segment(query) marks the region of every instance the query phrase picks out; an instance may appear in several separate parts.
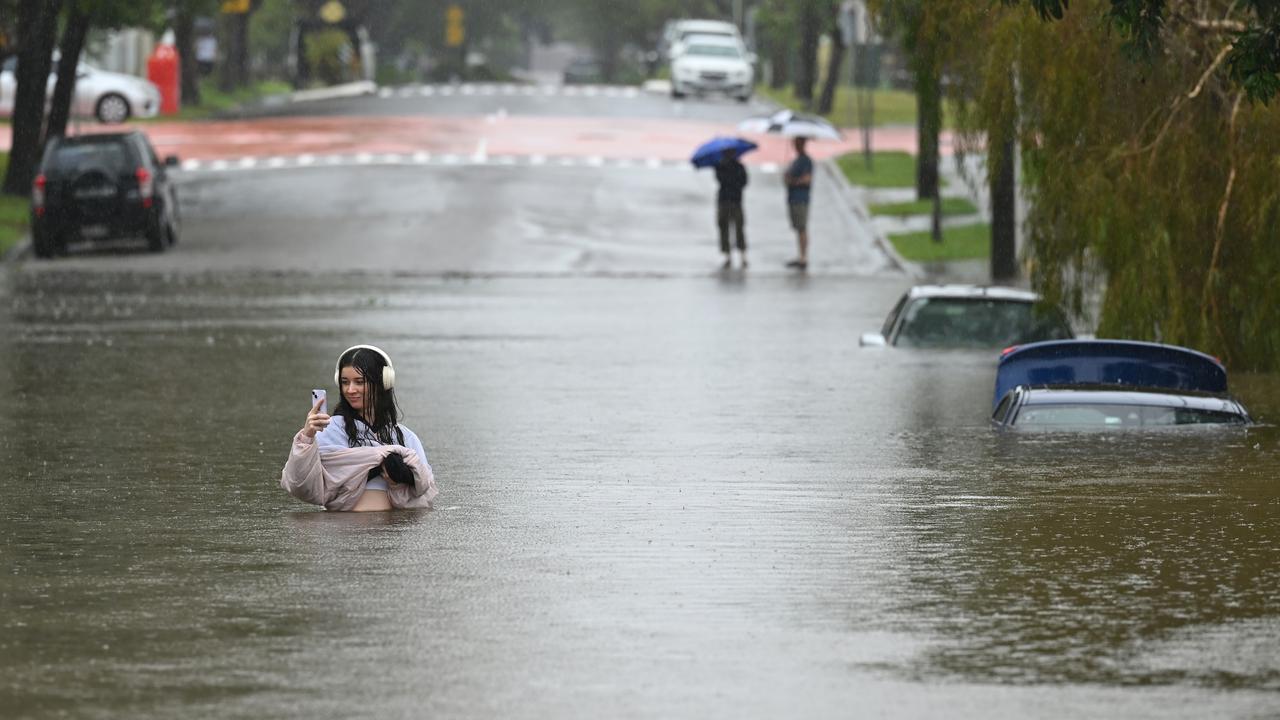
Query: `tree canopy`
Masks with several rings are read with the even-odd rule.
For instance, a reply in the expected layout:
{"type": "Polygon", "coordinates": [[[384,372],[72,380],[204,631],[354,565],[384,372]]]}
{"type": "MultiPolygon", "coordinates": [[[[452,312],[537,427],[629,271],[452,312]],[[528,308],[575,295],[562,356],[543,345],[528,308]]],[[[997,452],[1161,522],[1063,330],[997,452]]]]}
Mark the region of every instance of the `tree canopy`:
{"type": "Polygon", "coordinates": [[[1273,241],[1280,227],[1280,111],[1266,104],[1276,75],[1250,38],[1274,37],[1276,15],[1255,3],[1212,0],[1189,2],[1098,0],[1009,2],[993,5],[956,0],[937,0],[924,4],[951,23],[945,55],[964,148],[1000,150],[988,133],[1006,123],[1019,141],[1023,191],[1029,202],[1025,256],[1035,288],[1097,324],[1098,336],[1147,339],[1186,345],[1209,352],[1240,368],[1280,369],[1280,290],[1273,281],[1280,269],[1280,250],[1273,241]]]}

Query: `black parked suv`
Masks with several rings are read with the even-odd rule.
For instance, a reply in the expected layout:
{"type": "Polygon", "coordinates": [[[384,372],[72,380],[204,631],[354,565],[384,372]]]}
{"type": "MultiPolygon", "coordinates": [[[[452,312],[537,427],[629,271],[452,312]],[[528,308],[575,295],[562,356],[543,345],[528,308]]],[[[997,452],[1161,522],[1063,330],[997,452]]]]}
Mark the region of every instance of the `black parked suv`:
{"type": "Polygon", "coordinates": [[[133,132],[94,134],[52,139],[48,142],[32,190],[32,238],[35,255],[42,258],[64,253],[69,242],[80,240],[94,241],[123,237],[144,237],[151,252],[160,252],[177,241],[179,229],[177,195],[166,169],[177,164],[178,158],[170,156],[161,163],[144,133],[133,132]]]}

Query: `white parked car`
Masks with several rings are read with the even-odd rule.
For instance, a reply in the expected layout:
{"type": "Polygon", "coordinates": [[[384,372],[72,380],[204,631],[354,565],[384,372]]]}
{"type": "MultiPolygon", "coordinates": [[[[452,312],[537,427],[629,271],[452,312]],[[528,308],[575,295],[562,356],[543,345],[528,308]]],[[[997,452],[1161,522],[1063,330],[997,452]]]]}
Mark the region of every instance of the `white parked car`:
{"type": "Polygon", "coordinates": [[[690,35],[681,44],[681,51],[671,62],[671,95],[677,99],[688,94],[723,93],[745,102],[751,97],[754,85],[754,72],[750,56],[739,40],[713,35],[690,35]]]}
{"type": "MultiPolygon", "coordinates": [[[[123,122],[131,117],[146,118],[153,117],[159,112],[160,96],[158,88],[148,80],[130,75],[101,70],[83,62],[78,65],[76,86],[71,109],[72,116],[95,117],[101,122],[111,124],[123,122]]],[[[10,57],[0,69],[0,116],[9,116],[13,113],[16,91],[16,57],[10,57]]],[[[47,99],[51,98],[56,82],[56,64],[55,71],[50,74],[47,86],[47,99]]]]}

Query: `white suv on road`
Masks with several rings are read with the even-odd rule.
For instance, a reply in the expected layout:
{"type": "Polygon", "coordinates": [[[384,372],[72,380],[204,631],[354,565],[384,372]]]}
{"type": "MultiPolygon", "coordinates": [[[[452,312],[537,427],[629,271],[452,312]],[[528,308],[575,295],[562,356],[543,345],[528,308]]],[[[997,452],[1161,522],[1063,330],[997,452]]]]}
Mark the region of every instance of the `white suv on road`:
{"type": "Polygon", "coordinates": [[[739,39],[713,35],[690,35],[681,42],[679,54],[671,62],[671,93],[674,98],[679,98],[691,93],[699,95],[712,92],[723,93],[745,103],[751,96],[754,85],[754,71],[749,56],[739,39]]]}

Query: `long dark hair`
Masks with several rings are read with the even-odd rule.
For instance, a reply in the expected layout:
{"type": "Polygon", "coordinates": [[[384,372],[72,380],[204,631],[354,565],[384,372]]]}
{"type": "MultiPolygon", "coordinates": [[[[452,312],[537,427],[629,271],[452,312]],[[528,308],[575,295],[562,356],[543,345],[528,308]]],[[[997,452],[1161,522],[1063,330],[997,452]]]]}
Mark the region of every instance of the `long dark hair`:
{"type": "MultiPolygon", "coordinates": [[[[365,402],[372,405],[372,422],[369,427],[378,441],[384,444],[404,444],[403,433],[398,426],[399,410],[395,399],[394,390],[386,388],[383,383],[383,369],[387,364],[382,355],[376,351],[357,347],[348,351],[341,356],[338,363],[339,375],[345,367],[353,367],[366,383],[366,393],[365,402]]],[[[343,416],[349,447],[360,447],[359,435],[356,421],[367,422],[363,414],[355,410],[349,405],[339,383],[339,402],[333,414],[343,416]]]]}

